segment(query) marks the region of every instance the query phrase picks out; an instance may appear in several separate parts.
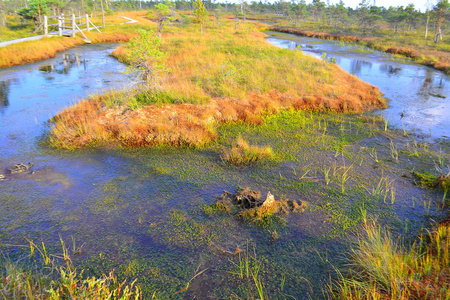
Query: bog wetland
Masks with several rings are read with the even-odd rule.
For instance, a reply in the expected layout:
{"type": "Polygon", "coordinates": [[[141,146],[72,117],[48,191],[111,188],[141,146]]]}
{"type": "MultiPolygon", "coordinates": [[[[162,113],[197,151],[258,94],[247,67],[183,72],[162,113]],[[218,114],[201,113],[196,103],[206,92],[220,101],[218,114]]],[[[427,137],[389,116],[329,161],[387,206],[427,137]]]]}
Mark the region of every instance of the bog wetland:
{"type": "Polygon", "coordinates": [[[102,148],[67,151],[46,147],[46,135],[50,126],[48,120],[66,107],[89,94],[127,86],[129,82],[123,64],[107,55],[118,45],[110,44],[82,46],[60,53],[56,58],[26,65],[0,70],[0,145],[0,173],[6,176],[0,183],[0,249],[14,255],[21,252],[11,245],[25,244],[24,238],[45,242],[48,248],[58,251],[60,237],[80,250],[72,259],[87,273],[96,275],[114,270],[121,280],[138,281],[148,298],[155,292],[162,299],[187,299],[258,298],[258,286],[251,276],[246,275],[245,264],[254,272],[258,270],[258,278],[268,299],[297,299],[324,298],[323,290],[336,274],[334,267],[339,266],[361,221],[367,216],[412,241],[422,228],[428,228],[446,216],[441,209],[443,193],[414,186],[411,171],[433,171],[436,165],[446,168],[449,164],[449,103],[448,76],[429,68],[390,58],[383,54],[336,42],[278,34],[267,39],[280,47],[298,47],[320,55],[326,51],[345,70],[378,87],[390,101],[388,109],[372,114],[347,114],[288,111],[264,117],[263,125],[227,124],[218,127],[218,140],[200,149],[162,146],[151,148],[119,149],[102,148]],[[266,195],[269,190],[278,199],[302,200],[307,204],[303,211],[282,215],[261,224],[248,222],[218,209],[214,204],[224,190],[234,192],[240,187],[249,187],[266,195]],[[275,156],[271,161],[240,167],[230,165],[221,160],[219,151],[233,143],[240,135],[252,144],[272,146],[275,156]],[[32,173],[8,174],[7,169],[19,162],[33,162],[32,173]],[[377,115],[382,114],[389,124],[377,115]]]}

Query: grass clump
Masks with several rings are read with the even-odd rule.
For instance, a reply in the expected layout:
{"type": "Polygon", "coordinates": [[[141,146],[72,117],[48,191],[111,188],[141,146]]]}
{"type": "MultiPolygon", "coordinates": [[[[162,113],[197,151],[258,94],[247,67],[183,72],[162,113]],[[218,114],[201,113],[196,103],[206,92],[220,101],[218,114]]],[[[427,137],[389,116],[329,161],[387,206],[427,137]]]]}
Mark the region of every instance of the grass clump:
{"type": "Polygon", "coordinates": [[[446,174],[441,173],[440,175],[436,176],[428,172],[421,173],[417,172],[413,172],[413,174],[417,179],[416,184],[426,188],[433,188],[444,191],[444,194],[443,199],[445,199],[447,194],[450,189],[450,173],[446,174]]]}
{"type": "Polygon", "coordinates": [[[255,163],[259,161],[270,160],[274,158],[274,154],[272,148],[268,146],[266,147],[252,146],[248,144],[248,142],[241,137],[238,137],[236,144],[230,148],[224,148],[221,157],[222,160],[231,164],[237,165],[239,166],[243,165],[247,165],[255,163]]]}
{"type": "Polygon", "coordinates": [[[359,237],[356,245],[350,253],[349,275],[344,277],[339,271],[339,281],[334,287],[330,298],[335,299],[450,299],[450,222],[443,223],[435,230],[426,236],[421,236],[419,243],[415,243],[409,248],[402,245],[387,231],[375,224],[366,222],[363,235],[359,237]]]}
{"type": "MultiPolygon", "coordinates": [[[[87,277],[83,276],[83,271],[77,271],[72,262],[69,248],[65,246],[64,242],[61,240],[63,251],[61,255],[50,255],[47,251],[44,244],[38,245],[31,241],[29,246],[30,254],[18,260],[14,260],[4,255],[0,260],[0,296],[4,299],[107,299],[127,300],[130,299],[142,299],[141,289],[135,285],[135,281],[127,285],[125,281],[119,282],[116,277],[111,271],[109,274],[98,277],[87,277]]],[[[79,251],[74,249],[75,253],[79,251]]]]}

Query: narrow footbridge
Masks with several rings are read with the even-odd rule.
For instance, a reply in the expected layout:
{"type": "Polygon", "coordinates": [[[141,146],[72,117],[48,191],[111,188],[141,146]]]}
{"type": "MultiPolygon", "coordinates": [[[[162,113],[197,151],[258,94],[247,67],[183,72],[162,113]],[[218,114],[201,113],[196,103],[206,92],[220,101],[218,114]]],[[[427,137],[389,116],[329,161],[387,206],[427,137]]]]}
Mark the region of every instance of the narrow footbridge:
{"type": "Polygon", "coordinates": [[[63,14],[58,16],[44,16],[43,21],[40,25],[35,32],[42,30],[44,36],[64,36],[75,37],[76,33],[80,33],[84,38],[85,41],[89,43],[90,41],[82,31],[89,31],[94,29],[100,32],[99,28],[92,23],[89,18],[89,15],[80,16],[76,17],[75,14],[68,16],[63,14]],[[55,23],[48,23],[52,21],[55,23]]]}
{"type": "MultiPolygon", "coordinates": [[[[99,27],[95,26],[90,20],[88,15],[82,16],[77,17],[73,14],[69,16],[62,15],[58,16],[44,16],[43,21],[35,31],[42,31],[43,35],[29,37],[13,40],[2,42],[0,42],[0,47],[4,47],[12,44],[29,41],[38,40],[44,37],[55,36],[64,36],[75,37],[76,33],[80,32],[84,39],[88,44],[92,41],[87,38],[83,31],[98,30],[96,31],[100,32],[99,27]],[[49,19],[50,20],[57,21],[54,23],[49,23],[49,19]]],[[[131,23],[136,23],[139,21],[123,16],[121,17],[129,21],[121,24],[120,25],[131,23]]]]}

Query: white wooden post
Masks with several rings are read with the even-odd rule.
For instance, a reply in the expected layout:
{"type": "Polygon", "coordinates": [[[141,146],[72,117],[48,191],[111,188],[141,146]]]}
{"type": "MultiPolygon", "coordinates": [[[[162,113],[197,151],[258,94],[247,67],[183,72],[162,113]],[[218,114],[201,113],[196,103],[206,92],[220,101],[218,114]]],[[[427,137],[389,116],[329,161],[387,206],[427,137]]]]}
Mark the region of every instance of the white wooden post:
{"type": "Polygon", "coordinates": [[[85,19],[86,23],[86,27],[88,32],[90,31],[89,16],[87,13],[85,16],[86,21],[85,19]]]}
{"type": "Polygon", "coordinates": [[[48,35],[48,17],[46,16],[44,16],[44,36],[47,37],[48,35]]]}
{"type": "Polygon", "coordinates": [[[72,14],[72,37],[75,37],[75,31],[76,25],[75,14],[72,14]]]}
{"type": "Polygon", "coordinates": [[[62,36],[62,17],[60,16],[58,16],[58,35],[61,36],[62,36]]]}

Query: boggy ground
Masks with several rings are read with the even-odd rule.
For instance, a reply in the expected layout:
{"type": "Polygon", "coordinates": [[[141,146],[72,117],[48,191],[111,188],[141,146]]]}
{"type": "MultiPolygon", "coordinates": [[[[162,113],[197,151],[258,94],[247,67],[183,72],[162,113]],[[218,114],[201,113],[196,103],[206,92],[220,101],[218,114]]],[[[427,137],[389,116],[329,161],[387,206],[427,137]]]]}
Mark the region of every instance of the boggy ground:
{"type": "Polygon", "coordinates": [[[80,150],[76,156],[87,157],[91,167],[72,180],[69,186],[59,185],[49,193],[49,188],[31,181],[15,180],[2,183],[0,207],[1,235],[4,250],[9,252],[16,248],[4,245],[23,243],[23,235],[37,242],[44,240],[50,252],[58,252],[58,233],[74,251],[73,259],[80,269],[85,268],[85,275],[97,275],[114,270],[120,280],[137,281],[148,299],[155,293],[157,299],[212,299],[221,298],[259,299],[258,287],[264,292],[264,299],[295,299],[323,298],[331,279],[337,278],[335,267],[345,270],[343,258],[365,218],[373,219],[407,242],[413,241],[422,228],[428,228],[445,217],[443,192],[423,189],[415,185],[412,171],[435,171],[435,165],[446,168],[450,162],[448,141],[431,142],[427,139],[387,128],[381,119],[364,115],[310,112],[287,110],[275,115],[264,116],[262,125],[226,124],[218,127],[216,141],[200,149],[161,146],[147,149],[99,150],[80,150]],[[278,199],[301,200],[308,203],[304,211],[275,217],[264,223],[253,223],[215,209],[216,198],[225,190],[233,192],[239,187],[249,187],[266,195],[269,190],[278,199]],[[239,135],[253,145],[271,146],[275,155],[274,160],[243,167],[237,167],[223,162],[220,157],[222,148],[234,144],[239,135]]]}
{"type": "MultiPolygon", "coordinates": [[[[301,53],[273,47],[264,40],[265,35],[258,30],[258,26],[252,23],[241,25],[236,31],[231,23],[225,23],[219,28],[211,29],[202,35],[197,26],[183,27],[172,27],[163,33],[161,49],[168,55],[166,66],[171,70],[162,80],[158,89],[139,89],[92,97],[66,110],[54,118],[55,125],[51,132],[50,141],[53,146],[65,148],[76,148],[95,145],[132,146],[152,146],[160,144],[201,146],[217,139],[216,125],[231,122],[242,122],[256,125],[262,123],[261,115],[276,113],[284,109],[343,112],[359,112],[385,107],[385,102],[378,89],[345,72],[339,67],[307,56],[301,53]]],[[[125,61],[127,48],[121,47],[112,54],[125,61]]]]}

